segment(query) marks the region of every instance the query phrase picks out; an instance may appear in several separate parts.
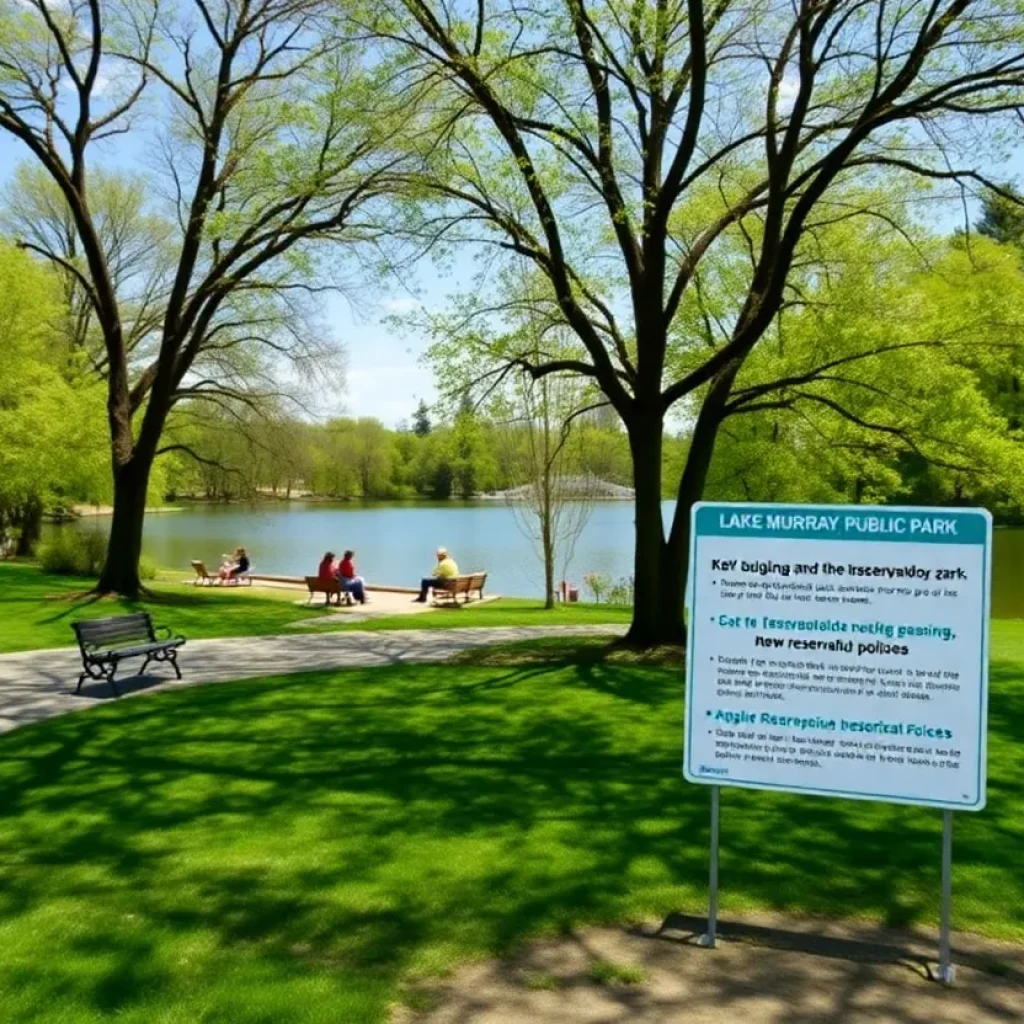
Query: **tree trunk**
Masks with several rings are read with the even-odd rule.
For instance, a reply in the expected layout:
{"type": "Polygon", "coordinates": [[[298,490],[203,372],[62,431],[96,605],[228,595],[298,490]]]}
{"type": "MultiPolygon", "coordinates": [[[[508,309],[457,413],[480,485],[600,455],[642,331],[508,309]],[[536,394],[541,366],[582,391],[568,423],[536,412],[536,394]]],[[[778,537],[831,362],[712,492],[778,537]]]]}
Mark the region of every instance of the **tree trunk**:
{"type": "Polygon", "coordinates": [[[553,532],[551,497],[551,485],[550,472],[545,469],[543,481],[543,493],[541,497],[541,540],[543,552],[545,587],[545,610],[553,609],[555,604],[554,593],[555,559],[556,555],[553,532]]]}
{"type": "Polygon", "coordinates": [[[678,601],[665,599],[672,586],[672,580],[666,577],[666,548],[661,507],[662,451],[663,418],[659,415],[631,423],[628,429],[634,472],[635,551],[633,619],[626,638],[629,643],[645,646],[682,643],[685,639],[682,613],[681,593],[678,601]]]}
{"type": "Polygon", "coordinates": [[[684,611],[688,578],[691,538],[691,510],[694,503],[702,499],[718,433],[723,419],[723,410],[739,365],[727,371],[714,382],[706,397],[694,427],[689,451],[677,494],[677,500],[668,541],[665,547],[661,580],[661,602],[669,619],[679,625],[681,642],[685,642],[684,611]]]}
{"type": "Polygon", "coordinates": [[[113,512],[105,564],[97,588],[102,593],[114,592],[129,597],[137,597],[140,591],[139,566],[148,485],[153,458],[137,452],[126,464],[115,468],[113,512]]]}
{"type": "Polygon", "coordinates": [[[20,532],[16,550],[17,556],[30,556],[41,536],[41,531],[43,507],[39,500],[33,498],[28,501],[21,512],[20,532]]]}

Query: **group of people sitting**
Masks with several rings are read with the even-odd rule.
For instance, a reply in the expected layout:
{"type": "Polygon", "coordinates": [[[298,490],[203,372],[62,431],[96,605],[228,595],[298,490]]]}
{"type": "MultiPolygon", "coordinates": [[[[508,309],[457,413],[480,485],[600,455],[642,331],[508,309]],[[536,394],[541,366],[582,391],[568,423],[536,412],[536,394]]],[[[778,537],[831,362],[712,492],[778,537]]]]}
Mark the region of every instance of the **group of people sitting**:
{"type": "Polygon", "coordinates": [[[354,564],[354,551],[346,550],[340,560],[336,560],[335,552],[327,551],[319,564],[318,577],[323,581],[337,580],[343,592],[352,594],[359,604],[367,604],[365,583],[362,577],[357,574],[354,564]]]}
{"type": "MultiPolygon", "coordinates": [[[[367,604],[365,581],[358,573],[354,564],[354,551],[347,549],[339,560],[331,550],[325,553],[318,567],[318,577],[325,581],[337,580],[343,592],[350,593],[361,604],[367,604]]],[[[431,576],[422,579],[420,594],[414,601],[425,604],[430,589],[443,584],[447,580],[459,575],[458,565],[443,546],[436,551],[437,562],[431,576]]]]}

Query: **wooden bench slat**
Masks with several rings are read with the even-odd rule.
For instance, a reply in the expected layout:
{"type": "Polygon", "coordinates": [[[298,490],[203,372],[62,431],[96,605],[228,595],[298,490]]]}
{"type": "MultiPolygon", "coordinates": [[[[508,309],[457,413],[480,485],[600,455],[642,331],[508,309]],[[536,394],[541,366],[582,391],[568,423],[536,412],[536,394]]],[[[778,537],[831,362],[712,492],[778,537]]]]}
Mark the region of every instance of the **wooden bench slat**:
{"type": "Polygon", "coordinates": [[[469,603],[471,595],[474,591],[478,592],[478,599],[483,600],[483,590],[488,574],[484,573],[461,574],[437,584],[432,588],[435,601],[442,597],[454,603],[459,595],[465,595],[464,603],[469,603]]]}

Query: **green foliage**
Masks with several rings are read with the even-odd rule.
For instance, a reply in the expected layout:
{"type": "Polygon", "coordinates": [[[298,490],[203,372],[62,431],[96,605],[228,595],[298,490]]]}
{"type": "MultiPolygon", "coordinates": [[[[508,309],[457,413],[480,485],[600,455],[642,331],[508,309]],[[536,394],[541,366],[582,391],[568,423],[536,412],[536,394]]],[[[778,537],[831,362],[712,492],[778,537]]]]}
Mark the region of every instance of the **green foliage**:
{"type": "Polygon", "coordinates": [[[611,585],[611,581],[607,574],[592,571],[584,574],[583,579],[583,584],[592,595],[595,603],[600,603],[602,598],[607,592],[611,585]]]}
{"type": "Polygon", "coordinates": [[[95,530],[60,529],[45,543],[39,546],[37,556],[42,571],[49,574],[97,578],[102,568],[106,552],[106,536],[95,530]]]}
{"type": "Polygon", "coordinates": [[[432,429],[432,425],[428,409],[424,401],[421,399],[413,416],[413,422],[412,429],[413,433],[419,437],[424,437],[430,434],[432,429]]]}
{"type": "Polygon", "coordinates": [[[100,501],[108,494],[108,466],[106,453],[103,392],[62,343],[62,301],[58,277],[25,253],[0,243],[0,409],[0,541],[8,527],[20,532],[30,509],[89,500],[100,501]]]}
{"type": "Polygon", "coordinates": [[[1004,188],[1010,197],[986,190],[982,198],[982,214],[974,226],[978,232],[997,242],[1024,248],[1024,198],[1010,184],[1004,188]]]}
{"type": "MultiPolygon", "coordinates": [[[[348,500],[428,499],[441,500],[512,488],[527,482],[526,461],[513,455],[528,443],[527,431],[467,410],[456,414],[454,421],[433,426],[428,434],[388,429],[376,419],[335,418],[323,423],[310,423],[281,416],[238,418],[234,415],[197,415],[191,410],[169,426],[169,437],[203,458],[200,462],[184,451],[175,451],[158,459],[154,502],[186,496],[217,500],[243,499],[258,493],[291,496],[303,493],[348,500]]],[[[615,428],[590,426],[582,459],[572,472],[589,472],[603,480],[629,485],[629,450],[623,435],[615,428]]]]}
{"type": "Polygon", "coordinates": [[[1021,448],[1020,338],[1024,323],[1024,275],[1016,252],[983,239],[945,241],[917,231],[913,248],[889,229],[844,221],[818,237],[822,250],[793,281],[794,301],[747,360],[737,379],[715,450],[705,496],[722,499],[791,502],[919,502],[929,504],[978,502],[1005,516],[1016,517],[1024,507],[1024,452],[1021,448]]]}

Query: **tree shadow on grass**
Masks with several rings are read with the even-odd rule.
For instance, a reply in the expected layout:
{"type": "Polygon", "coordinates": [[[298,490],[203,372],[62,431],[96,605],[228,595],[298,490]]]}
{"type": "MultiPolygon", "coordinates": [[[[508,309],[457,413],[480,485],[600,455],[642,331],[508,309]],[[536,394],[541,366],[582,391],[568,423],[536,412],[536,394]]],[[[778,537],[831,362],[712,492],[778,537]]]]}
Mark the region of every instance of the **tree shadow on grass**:
{"type": "MultiPolygon", "coordinates": [[[[292,1000],[274,1011],[282,1024],[314,1019],[318,1000],[356,999],[350,1020],[382,1020],[388,995],[403,976],[439,970],[460,957],[507,953],[531,936],[586,924],[659,917],[673,908],[697,912],[704,904],[708,831],[708,793],[681,780],[682,674],[676,670],[591,664],[484,668],[443,665],[342,671],[168,692],[19,730],[0,741],[0,918],[16,940],[0,958],[45,956],[48,975],[29,986],[23,998],[103,1012],[147,1012],[164,1002],[197,1008],[227,985],[258,997],[252,977],[267,978],[292,1000]],[[56,905],[102,937],[108,961],[89,960],[52,915],[56,905]],[[139,951],[138,929],[152,942],[153,971],[121,977],[126,959],[139,951]]],[[[731,790],[722,796],[722,912],[750,905],[831,916],[868,916],[895,926],[936,917],[941,816],[913,808],[731,790]]],[[[1009,929],[1024,898],[1021,861],[1024,824],[1017,810],[1024,695],[1016,665],[993,666],[990,806],[983,815],[958,817],[955,859],[958,926],[1009,929]]],[[[244,1002],[232,1020],[249,1021],[244,1002]]]]}

